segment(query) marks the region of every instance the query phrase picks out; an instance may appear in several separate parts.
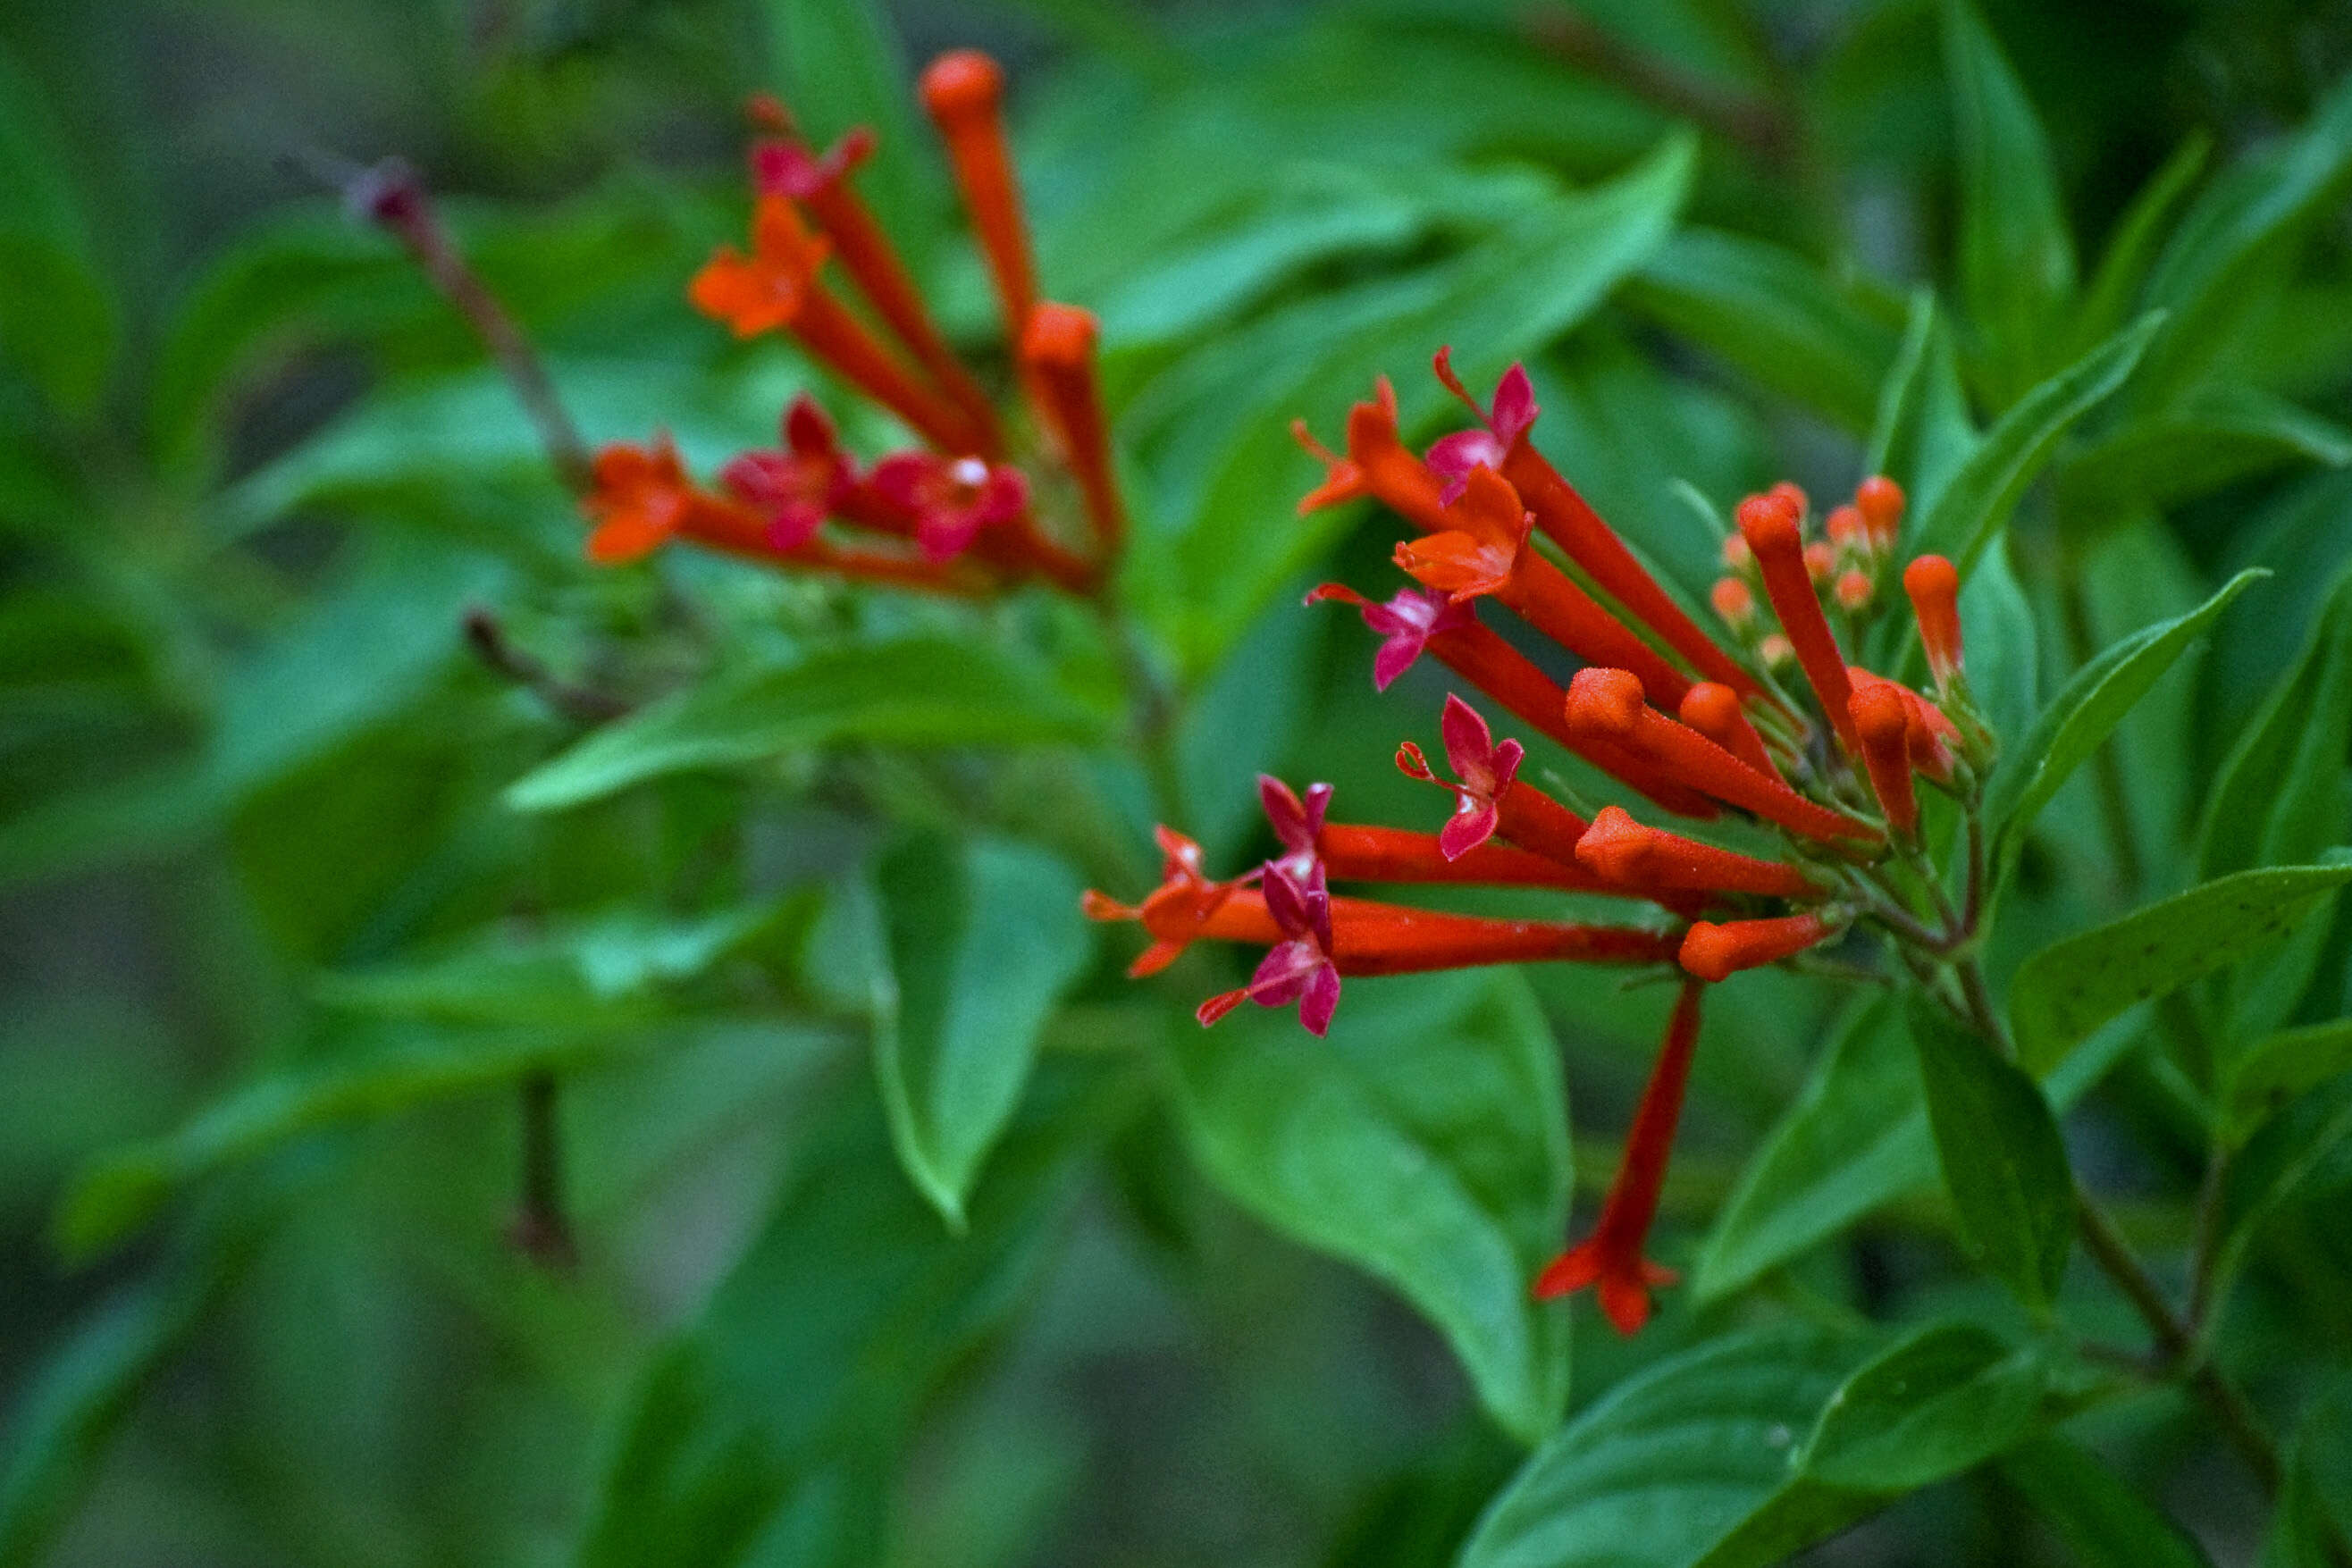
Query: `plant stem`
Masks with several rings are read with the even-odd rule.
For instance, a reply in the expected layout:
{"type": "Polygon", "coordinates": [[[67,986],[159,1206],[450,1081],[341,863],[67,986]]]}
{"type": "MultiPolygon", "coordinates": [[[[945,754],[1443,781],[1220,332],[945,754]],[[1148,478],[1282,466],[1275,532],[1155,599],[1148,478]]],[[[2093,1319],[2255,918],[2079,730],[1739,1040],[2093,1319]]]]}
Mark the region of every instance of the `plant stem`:
{"type": "Polygon", "coordinates": [[[560,1134],[556,1119],[557,1080],[552,1072],[539,1070],[526,1076],[520,1084],[523,1145],[520,1200],[507,1235],[511,1244],[544,1267],[565,1271],[577,1265],[577,1247],[563,1199],[560,1134]]]}

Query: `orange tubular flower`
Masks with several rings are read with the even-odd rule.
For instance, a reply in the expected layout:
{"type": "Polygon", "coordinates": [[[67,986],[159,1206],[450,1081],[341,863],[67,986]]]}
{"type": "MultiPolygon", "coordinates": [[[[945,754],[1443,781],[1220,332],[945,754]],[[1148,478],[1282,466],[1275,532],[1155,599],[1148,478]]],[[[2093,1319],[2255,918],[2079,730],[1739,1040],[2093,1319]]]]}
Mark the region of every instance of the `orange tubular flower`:
{"type": "Polygon", "coordinates": [[[727,323],[739,338],[786,329],[814,356],[939,447],[954,452],[979,452],[992,441],[957,404],[920,380],[828,292],[814,275],[831,248],[824,238],[809,233],[786,199],[763,195],[755,209],[752,252],[748,257],[725,246],[695,276],[688,298],[704,313],[727,323]]]}
{"type": "Polygon", "coordinates": [[[1718,925],[1703,921],[1694,924],[1684,937],[1679,955],[1680,965],[1689,973],[1704,980],[1718,983],[1737,972],[1778,962],[1822,942],[1840,929],[1841,922],[1820,910],[1776,918],[1736,921],[1718,925]]]}
{"type": "Polygon", "coordinates": [[[1657,1208],[1700,1026],[1702,986],[1693,979],[1681,987],[1656,1062],[1635,1114],[1621,1162],[1603,1203],[1601,1216],[1592,1234],[1549,1263],[1536,1281],[1533,1294],[1541,1301],[1595,1285],[1602,1312],[1622,1334],[1632,1335],[1643,1326],[1650,1312],[1649,1288],[1675,1283],[1677,1274],[1645,1259],[1643,1250],[1657,1208]]]}
{"type": "Polygon", "coordinates": [[[961,193],[971,215],[997,293],[1008,339],[1021,343],[1036,300],[1034,271],[1010,153],[1000,114],[1003,75],[994,60],[976,50],[959,50],[938,57],[921,75],[920,98],[942,136],[961,193]]]}
{"type": "Polygon", "coordinates": [[[1779,779],[1780,773],[1735,691],[1717,683],[1704,682],[1694,685],[1682,699],[1677,716],[1682,721],[1758,771],[1779,779]]]}
{"type": "Polygon", "coordinates": [[[1103,556],[1115,556],[1124,538],[1124,508],[1113,476],[1108,432],[1094,364],[1098,326],[1093,314],[1072,306],[1044,302],[1034,308],[1020,344],[1021,358],[1037,389],[1043,412],[1061,443],[1066,460],[1078,484],[1103,556]]]}
{"type": "Polygon", "coordinates": [[[1963,668],[1963,645],[1957,601],[1959,585],[1957,570],[1949,560],[1935,554],[1917,557],[1906,567],[1903,578],[1906,592],[1913,606],[1928,664],[1940,694],[1947,691],[1963,668]]]}
{"type": "Polygon", "coordinates": [[[1794,866],[1741,854],[1639,823],[1621,807],[1604,807],[1582,836],[1575,851],[1580,862],[1608,880],[1643,891],[1736,893],[1793,899],[1819,898],[1823,891],[1794,866]]]}
{"type": "Polygon", "coordinates": [[[1677,701],[1689,681],[1539,553],[1525,547],[1532,519],[1510,484],[1483,464],[1467,471],[1459,498],[1443,509],[1448,531],[1397,545],[1396,563],[1424,584],[1449,593],[1457,603],[1490,593],[1538,630],[1585,661],[1636,670],[1646,683],[1677,701]]]}
{"type": "Polygon", "coordinates": [[[1301,516],[1322,507],[1370,495],[1426,533],[1444,533],[1452,527],[1445,513],[1444,487],[1437,476],[1401,441],[1394,386],[1384,375],[1376,381],[1374,401],[1354,403],[1346,421],[1346,456],[1337,455],[1315,442],[1302,419],[1293,423],[1293,436],[1327,468],[1327,480],[1297,503],[1301,516]]]}
{"type": "Polygon", "coordinates": [[[1892,683],[1879,683],[1855,689],[1850,703],[1851,718],[1860,738],[1863,760],[1890,831],[1906,841],[1916,839],[1917,810],[1907,737],[1912,723],[1908,706],[1892,683]]]}
{"type": "Polygon", "coordinates": [[[1750,811],[1801,834],[1823,841],[1877,838],[1875,830],[1804,798],[1776,779],[1752,768],[1703,735],[1647,707],[1639,678],[1623,670],[1592,668],[1579,672],[1572,681],[1565,706],[1569,727],[1574,735],[1617,743],[1658,766],[1670,780],[1750,811]]]}
{"type": "Polygon", "coordinates": [[[1851,694],[1843,659],[1818,601],[1805,559],[1800,509],[1784,496],[1750,497],[1738,507],[1735,518],[1760,569],[1768,596],[1817,698],[1850,757],[1860,752],[1847,706],[1851,694]]]}

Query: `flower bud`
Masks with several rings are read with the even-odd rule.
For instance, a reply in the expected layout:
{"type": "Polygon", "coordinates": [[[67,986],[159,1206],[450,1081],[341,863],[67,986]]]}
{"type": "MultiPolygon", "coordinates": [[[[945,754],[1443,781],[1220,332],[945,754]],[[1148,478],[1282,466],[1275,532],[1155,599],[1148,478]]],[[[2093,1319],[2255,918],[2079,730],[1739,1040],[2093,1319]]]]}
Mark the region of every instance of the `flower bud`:
{"type": "Polygon", "coordinates": [[[1855,492],[1855,506],[1861,514],[1874,548],[1883,552],[1892,548],[1895,541],[1906,507],[1906,497],[1900,486],[1885,476],[1874,476],[1864,480],[1855,492]]]}
{"type": "Polygon", "coordinates": [[[1873,597],[1874,585],[1870,574],[1857,570],[1848,570],[1838,576],[1833,588],[1834,597],[1841,607],[1850,612],[1856,612],[1867,606],[1873,597]]]}
{"type": "Polygon", "coordinates": [[[1904,585],[1914,609],[1929,666],[1940,692],[1946,689],[1963,666],[1963,645],[1957,600],[1959,584],[1957,570],[1949,560],[1938,555],[1916,557],[1904,570],[1904,585]]]}
{"type": "Polygon", "coordinates": [[[1755,612],[1754,594],[1748,583],[1738,578],[1727,576],[1717,580],[1710,592],[1710,601],[1717,614],[1736,632],[1743,633],[1753,622],[1755,612]]]}

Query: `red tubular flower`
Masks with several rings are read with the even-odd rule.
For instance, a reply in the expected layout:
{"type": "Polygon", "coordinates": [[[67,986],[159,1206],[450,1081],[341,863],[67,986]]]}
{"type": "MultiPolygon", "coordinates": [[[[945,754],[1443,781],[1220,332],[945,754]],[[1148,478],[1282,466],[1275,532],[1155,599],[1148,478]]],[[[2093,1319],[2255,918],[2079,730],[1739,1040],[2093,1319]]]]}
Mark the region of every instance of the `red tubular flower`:
{"type": "Polygon", "coordinates": [[[1706,820],[1717,813],[1706,796],[1675,782],[1642,756],[1604,737],[1576,738],[1563,719],[1564,689],[1465,610],[1437,595],[1407,589],[1383,605],[1374,604],[1344,585],[1324,584],[1308,593],[1308,604],[1334,599],[1359,606],[1369,626],[1387,639],[1375,667],[1376,685],[1395,678],[1424,648],[1511,714],[1670,811],[1706,820]]]}
{"type": "Polygon", "coordinates": [[[1548,855],[1495,841],[1477,845],[1456,856],[1448,856],[1441,847],[1438,835],[1381,826],[1329,824],[1320,831],[1318,852],[1332,880],[1393,883],[1539,887],[1582,892],[1619,891],[1596,887],[1593,879],[1580,867],[1561,864],[1548,855]]]}
{"type": "Polygon", "coordinates": [[[1961,737],[1958,727],[1942,711],[1919,694],[1897,682],[1891,681],[1858,666],[1848,666],[1848,674],[1857,694],[1865,689],[1884,687],[1901,697],[1907,716],[1906,742],[1911,768],[1940,783],[1950,783],[1961,737]]]}
{"type": "Polygon", "coordinates": [[[1540,553],[1524,548],[1532,520],[1512,486],[1490,467],[1472,467],[1460,481],[1460,499],[1444,507],[1448,531],[1397,545],[1394,558],[1398,565],[1424,584],[1448,592],[1457,602],[1490,594],[1582,661],[1636,670],[1647,685],[1678,701],[1689,681],[1540,553]]]}
{"type": "Polygon", "coordinates": [[[1912,559],[1904,571],[1904,588],[1912,603],[1929,666],[1939,692],[1948,691],[1953,680],[1963,669],[1963,643],[1957,601],[1959,585],[1957,570],[1949,560],[1938,555],[1924,555],[1912,559]]]}
{"type": "Polygon", "coordinates": [[[744,453],[730,462],[719,476],[726,488],[765,519],[769,542],[781,552],[794,549],[813,538],[824,520],[850,503],[857,486],[854,465],[840,447],[831,421],[806,393],[794,398],[782,422],[783,449],[744,453]]]}
{"type": "Polygon", "coordinates": [[[888,455],[875,464],[867,486],[885,507],[908,521],[915,542],[927,561],[943,561],[962,553],[983,530],[1012,522],[1023,515],[1028,504],[1027,482],[1020,471],[1008,465],[992,465],[974,455],[949,459],[930,453],[909,451],[888,455]]]}
{"type": "Polygon", "coordinates": [[[1214,939],[1268,945],[1281,940],[1281,934],[1261,894],[1234,882],[1212,882],[1203,874],[1202,849],[1195,841],[1162,825],[1154,831],[1163,856],[1162,883],[1138,906],[1129,906],[1090,889],[1083,896],[1082,908],[1087,918],[1097,921],[1139,920],[1155,941],[1128,967],[1129,977],[1141,978],[1168,967],[1193,940],[1214,939]]]}
{"type": "Polygon", "coordinates": [[[1856,490],[1854,504],[1861,515],[1873,549],[1882,555],[1891,550],[1896,542],[1906,507],[1906,495],[1895,482],[1881,475],[1866,478],[1856,490]]]}
{"type": "Polygon", "coordinates": [[[1819,898],[1822,891],[1794,866],[1745,855],[1639,823],[1621,807],[1604,807],[1583,834],[1575,850],[1580,862],[1608,880],[1648,893],[1740,893],[1792,899],[1819,898]]]}
{"type": "Polygon", "coordinates": [[[976,50],[958,50],[940,56],[923,72],[919,88],[922,100],[942,136],[963,202],[972,219],[1002,308],[1008,340],[1019,344],[1036,300],[1034,267],[1010,154],[1000,115],[1003,75],[992,57],[976,50]]]}
{"type": "Polygon", "coordinates": [[[1917,804],[1913,784],[1908,737],[1912,723],[1909,707],[1893,684],[1882,682],[1858,687],[1850,701],[1851,716],[1861,741],[1863,761],[1891,831],[1907,841],[1916,837],[1917,804]]]}
{"type": "Polygon", "coordinates": [[[1103,558],[1109,559],[1119,549],[1127,523],[1114,474],[1107,423],[1103,413],[1095,363],[1098,323],[1091,313],[1075,307],[1047,302],[1035,306],[1020,343],[1020,356],[1039,398],[1041,412],[1059,440],[1073,476],[1076,480],[1103,558]]]}
{"type": "Polygon", "coordinates": [[[1736,519],[1759,566],[1769,600],[1811,687],[1849,755],[1858,755],[1858,742],[1847,707],[1851,694],[1843,659],[1818,601],[1804,559],[1800,513],[1785,497],[1750,497],[1737,507],[1736,519]]]}
{"type": "Polygon", "coordinates": [[[1327,479],[1300,501],[1297,509],[1302,516],[1320,507],[1371,495],[1426,533],[1448,531],[1442,483],[1422,460],[1402,444],[1399,434],[1397,404],[1393,386],[1384,375],[1376,382],[1374,401],[1353,404],[1346,423],[1346,457],[1339,457],[1314,441],[1302,420],[1294,422],[1293,434],[1307,450],[1327,466],[1327,479]]]}
{"type": "Polygon", "coordinates": [[[825,289],[814,274],[830,249],[825,239],[809,233],[786,199],[762,195],[755,208],[752,253],[748,256],[725,246],[697,274],[689,287],[689,299],[706,314],[728,323],[739,338],[786,328],[817,358],[944,451],[979,451],[990,442],[958,405],[917,377],[825,289]]]}
{"type": "Polygon", "coordinates": [[[1657,1208],[1700,1026],[1702,986],[1696,980],[1684,983],[1670,1018],[1661,1050],[1630,1130],[1625,1149],[1593,1233],[1549,1264],[1536,1281],[1533,1293],[1540,1301],[1595,1285],[1601,1310],[1622,1334],[1631,1335],[1643,1326],[1650,1312],[1649,1288],[1675,1283],[1676,1274],[1643,1258],[1643,1247],[1657,1208]]]}
{"type": "Polygon", "coordinates": [[[1677,715],[1682,721],[1758,771],[1778,779],[1781,776],[1735,691],[1718,683],[1704,682],[1694,685],[1682,699],[1677,715]]]}
{"type": "Polygon", "coordinates": [[[935,327],[919,291],[885,232],[847,177],[871,155],[876,141],[869,128],[852,129],[821,158],[793,138],[761,141],[751,152],[754,185],[760,193],[802,203],[834,246],[835,255],[857,287],[898,340],[940,385],[983,438],[975,450],[992,458],[1002,451],[994,407],[935,327]]]}
{"type": "Polygon", "coordinates": [[[1705,980],[1718,983],[1736,972],[1777,962],[1820,943],[1839,930],[1839,923],[1823,912],[1814,911],[1776,918],[1737,921],[1718,925],[1703,921],[1694,924],[1683,938],[1678,959],[1687,972],[1705,980]]]}
{"type": "Polygon", "coordinates": [[[1565,706],[1570,731],[1589,740],[1612,741],[1652,761],[1673,781],[1741,808],[1797,832],[1820,840],[1877,837],[1876,831],[1801,796],[1775,778],[1753,768],[1703,735],[1647,707],[1639,678],[1623,670],[1587,668],[1573,677],[1565,706]]]}

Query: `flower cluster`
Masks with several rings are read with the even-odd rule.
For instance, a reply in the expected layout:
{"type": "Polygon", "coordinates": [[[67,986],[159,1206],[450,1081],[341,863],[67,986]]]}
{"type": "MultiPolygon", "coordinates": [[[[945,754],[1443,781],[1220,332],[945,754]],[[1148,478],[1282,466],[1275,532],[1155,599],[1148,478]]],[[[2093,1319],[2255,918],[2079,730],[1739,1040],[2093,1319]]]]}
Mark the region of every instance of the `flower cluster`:
{"type": "Polygon", "coordinates": [[[1009,418],[945,340],[897,252],[852,180],[877,143],[861,127],[819,155],[795,133],[790,115],[772,99],[755,99],[752,117],[764,131],[750,152],[755,198],[748,252],[723,246],[691,281],[692,304],[744,340],[776,330],[913,434],[920,443],[861,465],[814,400],[803,394],[784,413],[779,446],[738,455],[709,486],[694,481],[668,438],[608,446],[597,455],[583,507],[595,526],[588,550],[599,561],[634,560],[674,536],[738,556],[907,587],[970,594],[1034,577],[1072,593],[1094,591],[1119,549],[1125,524],[1096,373],[1097,322],[1087,310],[1038,298],[1029,243],[1001,119],[1002,72],[987,56],[962,50],[938,58],[922,76],[921,99],[941,134],[994,287],[1027,419],[1009,418]],[[1041,523],[1040,475],[1074,489],[1088,538],[1077,549],[1041,523]]]}
{"type": "Polygon", "coordinates": [[[1347,977],[1546,960],[1644,967],[1681,975],[1664,1044],[1596,1229],[1541,1272],[1539,1297],[1594,1285],[1606,1315],[1629,1333],[1647,1318],[1650,1288],[1672,1276],[1643,1257],[1709,985],[1839,940],[1859,921],[1904,922],[1882,894],[1889,875],[1920,873],[1918,781],[1968,799],[1991,751],[1965,692],[1954,568],[1925,555],[1904,570],[1937,696],[1848,663],[1831,617],[1859,636],[1894,561],[1905,498],[1892,480],[1872,477],[1810,538],[1807,497],[1788,484],[1738,504],[1713,604],[1731,636],[1720,642],[1686,612],[1531,442],[1538,403],[1524,370],[1513,366],[1484,405],[1461,384],[1441,350],[1434,370],[1475,422],[1416,455],[1402,440],[1391,386],[1351,409],[1339,453],[1296,432],[1327,471],[1300,510],[1370,497],[1411,525],[1393,560],[1415,583],[1381,602],[1334,583],[1307,597],[1352,604],[1381,641],[1372,673],[1383,690],[1425,653],[1499,711],[1588,762],[1654,810],[1704,824],[1735,813],[1778,833],[1778,853],[1749,854],[1657,825],[1614,803],[1588,815],[1527,777],[1526,752],[1459,694],[1447,695],[1439,721],[1445,772],[1407,741],[1397,766],[1453,796],[1452,813],[1436,833],[1330,821],[1330,789],[1260,781],[1279,855],[1234,880],[1210,880],[1197,845],[1163,827],[1164,882],[1137,907],[1090,893],[1091,916],[1140,921],[1154,942],[1130,973],[1164,968],[1191,941],[1215,938],[1268,949],[1248,985],[1202,1004],[1210,1024],[1244,1000],[1297,1007],[1307,1030],[1326,1030],[1347,977]],[[1475,917],[1330,894],[1330,883],[1480,883],[1599,895],[1643,907],[1622,924],[1475,917]],[[1579,666],[1564,687],[1490,622],[1481,601],[1562,649],[1579,666]],[[1785,688],[1774,673],[1793,664],[1804,685],[1785,688]]]}

